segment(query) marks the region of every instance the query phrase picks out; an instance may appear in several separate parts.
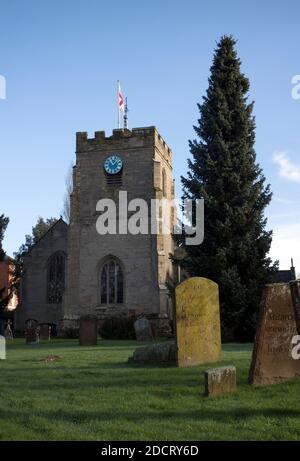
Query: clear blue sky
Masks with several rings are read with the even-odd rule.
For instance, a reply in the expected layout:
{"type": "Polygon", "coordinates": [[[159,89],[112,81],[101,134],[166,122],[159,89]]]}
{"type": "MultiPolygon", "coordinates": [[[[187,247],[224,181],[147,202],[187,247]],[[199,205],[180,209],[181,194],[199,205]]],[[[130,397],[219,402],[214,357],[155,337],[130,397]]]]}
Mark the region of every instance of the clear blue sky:
{"type": "Polygon", "coordinates": [[[65,187],[64,180],[70,163],[74,162],[75,132],[105,130],[108,136],[117,124],[116,101],[116,80],[121,79],[123,93],[128,96],[130,110],[129,127],[155,125],[174,152],[174,172],[177,183],[177,191],[180,196],[180,175],[186,172],[189,139],[194,137],[192,126],[198,117],[196,105],[205,93],[214,48],[217,40],[224,34],[233,34],[238,40],[238,53],[242,61],[242,70],[250,78],[251,86],[250,98],[255,100],[255,112],[257,127],[256,148],[258,159],[274,192],[274,199],[267,211],[270,225],[274,230],[273,258],[280,258],[281,268],[288,268],[290,257],[294,256],[300,273],[300,203],[299,199],[300,179],[300,101],[291,97],[291,78],[300,72],[299,46],[300,42],[300,2],[221,0],[200,1],[196,0],[109,1],[93,0],[59,0],[45,1],[2,0],[0,8],[0,72],[7,80],[7,100],[0,100],[1,211],[11,218],[4,242],[5,250],[11,255],[22,243],[39,216],[47,217],[60,215],[65,187]]]}

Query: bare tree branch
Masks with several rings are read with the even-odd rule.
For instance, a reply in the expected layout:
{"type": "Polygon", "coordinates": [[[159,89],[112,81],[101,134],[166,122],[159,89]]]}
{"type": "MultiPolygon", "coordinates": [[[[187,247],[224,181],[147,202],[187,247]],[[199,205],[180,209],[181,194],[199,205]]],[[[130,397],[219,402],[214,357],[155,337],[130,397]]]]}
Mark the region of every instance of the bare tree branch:
{"type": "Polygon", "coordinates": [[[72,194],[73,190],[73,166],[74,165],[70,164],[67,174],[65,178],[66,191],[64,197],[62,214],[64,219],[69,225],[70,221],[70,195],[72,194]]]}

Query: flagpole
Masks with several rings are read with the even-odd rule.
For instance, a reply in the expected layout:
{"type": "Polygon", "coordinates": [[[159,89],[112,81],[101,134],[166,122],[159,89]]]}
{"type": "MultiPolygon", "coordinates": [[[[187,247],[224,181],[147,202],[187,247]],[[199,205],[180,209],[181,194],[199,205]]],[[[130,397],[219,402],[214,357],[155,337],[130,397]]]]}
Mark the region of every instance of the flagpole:
{"type": "Polygon", "coordinates": [[[118,129],[120,129],[120,113],[119,98],[120,82],[118,79],[117,83],[118,81],[117,90],[117,96],[118,112],[118,129]]]}

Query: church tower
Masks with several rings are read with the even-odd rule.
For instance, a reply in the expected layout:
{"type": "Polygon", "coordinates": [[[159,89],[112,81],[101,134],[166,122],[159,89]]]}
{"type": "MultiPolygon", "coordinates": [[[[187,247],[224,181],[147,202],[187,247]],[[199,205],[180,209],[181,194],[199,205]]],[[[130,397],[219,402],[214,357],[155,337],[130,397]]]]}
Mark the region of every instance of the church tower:
{"type": "MultiPolygon", "coordinates": [[[[172,263],[169,256],[173,251],[173,241],[171,233],[153,233],[149,232],[135,234],[129,233],[114,233],[100,234],[96,227],[99,216],[99,200],[111,199],[118,204],[119,192],[127,192],[127,200],[144,199],[149,206],[149,224],[151,200],[164,198],[168,200],[174,199],[174,184],[172,174],[172,153],[154,126],[145,128],[123,129],[113,130],[113,135],[107,138],[104,131],[95,132],[95,138],[89,139],[86,132],[79,132],[76,136],[76,162],[73,175],[74,188],[71,197],[71,216],[69,230],[66,284],[64,299],[62,328],[72,328],[78,325],[78,321],[81,316],[89,314],[97,316],[100,325],[107,318],[145,315],[160,327],[172,314],[171,300],[168,295],[167,284],[168,278],[173,278],[172,263]]],[[[124,219],[129,219],[133,212],[129,210],[127,218],[122,218],[118,209],[117,214],[119,223],[124,219]]]]}

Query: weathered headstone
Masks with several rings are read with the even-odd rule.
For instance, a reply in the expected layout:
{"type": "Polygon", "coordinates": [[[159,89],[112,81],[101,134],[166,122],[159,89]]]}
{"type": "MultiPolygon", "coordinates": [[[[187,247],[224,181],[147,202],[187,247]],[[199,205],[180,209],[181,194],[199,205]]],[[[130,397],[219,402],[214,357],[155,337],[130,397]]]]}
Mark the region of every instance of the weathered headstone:
{"type": "Polygon", "coordinates": [[[5,339],[8,340],[13,340],[13,333],[11,328],[11,324],[10,320],[8,320],[5,331],[5,339]]]}
{"type": "Polygon", "coordinates": [[[139,341],[149,341],[153,340],[153,334],[151,326],[151,324],[148,319],[147,319],[143,317],[134,322],[134,327],[136,335],[136,339],[139,341]]]}
{"type": "Polygon", "coordinates": [[[176,365],[176,347],[174,342],[164,342],[162,343],[158,343],[138,348],[134,351],[133,356],[128,359],[128,362],[132,363],[149,364],[155,364],[176,365]]]}
{"type": "Polygon", "coordinates": [[[97,345],[98,330],[97,319],[96,317],[92,316],[84,316],[80,318],[79,337],[79,344],[82,346],[90,346],[97,345]]]}
{"type": "Polygon", "coordinates": [[[0,335],[0,360],[5,360],[6,358],[6,341],[4,336],[0,335]]]}
{"type": "Polygon", "coordinates": [[[50,341],[51,339],[51,326],[47,324],[41,324],[39,327],[39,334],[40,340],[45,340],[50,341]]]}
{"type": "Polygon", "coordinates": [[[31,328],[27,328],[25,332],[26,345],[27,344],[29,345],[34,344],[38,344],[39,342],[39,331],[38,327],[33,327],[31,328]]]}
{"type": "Polygon", "coordinates": [[[177,349],[177,366],[181,367],[213,362],[220,360],[221,352],[220,316],[219,307],[219,296],[218,285],[212,281],[205,278],[197,277],[193,277],[186,280],[176,287],[175,298],[176,296],[175,319],[175,325],[177,349]]]}
{"type": "Polygon", "coordinates": [[[209,369],[204,372],[205,384],[205,396],[215,396],[232,393],[236,392],[236,368],[233,366],[226,366],[222,367],[214,368],[209,369]]]}
{"type": "Polygon", "coordinates": [[[290,282],[290,286],[293,304],[297,331],[300,336],[300,281],[292,281],[294,282],[290,282]]]}
{"type": "Polygon", "coordinates": [[[300,377],[300,360],[296,360],[292,357],[293,337],[297,334],[295,317],[290,287],[288,283],[279,283],[266,285],[264,291],[261,305],[259,318],[249,375],[249,383],[255,386],[263,385],[276,384],[295,377],[300,377]]]}
{"type": "Polygon", "coordinates": [[[39,330],[38,323],[37,321],[33,319],[30,319],[26,321],[26,325],[25,336],[26,344],[30,345],[33,344],[38,344],[39,342],[39,330]]]}

